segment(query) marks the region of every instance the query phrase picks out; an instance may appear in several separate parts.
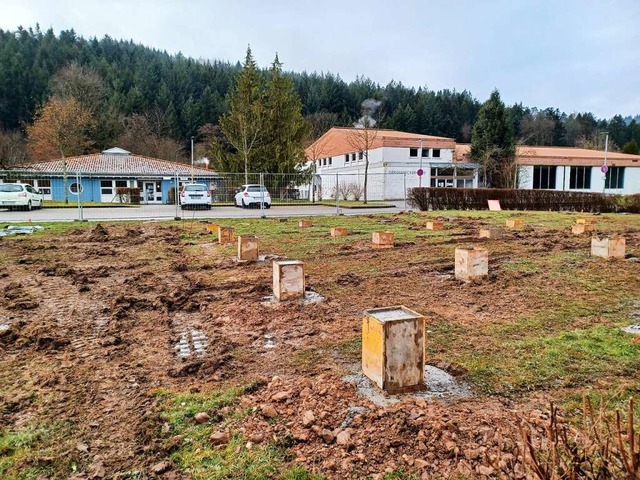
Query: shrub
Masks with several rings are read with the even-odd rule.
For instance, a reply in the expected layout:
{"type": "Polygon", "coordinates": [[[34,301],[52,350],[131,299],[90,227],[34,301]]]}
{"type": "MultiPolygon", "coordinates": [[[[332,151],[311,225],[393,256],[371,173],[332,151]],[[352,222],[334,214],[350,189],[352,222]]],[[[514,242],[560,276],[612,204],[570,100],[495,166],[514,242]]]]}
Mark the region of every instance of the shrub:
{"type": "Polygon", "coordinates": [[[140,188],[136,187],[117,187],[116,190],[116,194],[118,197],[120,202],[123,203],[140,204],[141,197],[140,196],[140,188]]]}
{"type": "Polygon", "coordinates": [[[499,200],[502,208],[508,210],[567,211],[606,212],[619,212],[640,213],[640,194],[634,195],[609,195],[597,193],[559,191],[551,190],[491,189],[438,188],[422,187],[410,189],[408,199],[411,205],[423,211],[428,210],[483,210],[488,209],[488,200],[499,200]]]}

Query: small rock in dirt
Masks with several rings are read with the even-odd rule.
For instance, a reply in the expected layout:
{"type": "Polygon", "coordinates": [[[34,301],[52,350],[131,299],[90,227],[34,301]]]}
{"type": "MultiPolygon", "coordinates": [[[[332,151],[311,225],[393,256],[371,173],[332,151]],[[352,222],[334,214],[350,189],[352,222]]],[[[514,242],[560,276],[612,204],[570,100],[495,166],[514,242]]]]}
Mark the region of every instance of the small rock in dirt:
{"type": "Polygon", "coordinates": [[[332,442],[334,438],[334,437],[333,433],[329,430],[327,429],[323,429],[321,433],[321,436],[324,442],[327,443],[327,444],[332,442]]]}
{"type": "Polygon", "coordinates": [[[495,470],[491,467],[482,465],[480,465],[476,467],[476,471],[481,475],[490,476],[495,474],[495,470]]]}
{"type": "Polygon", "coordinates": [[[273,406],[266,404],[260,406],[260,408],[262,415],[266,417],[271,419],[277,417],[277,412],[273,406]]]}
{"type": "Polygon", "coordinates": [[[217,431],[219,432],[214,432],[210,437],[210,441],[212,445],[221,445],[228,444],[230,439],[229,435],[227,432],[223,432],[217,431]]]}
{"type": "Polygon", "coordinates": [[[84,453],[88,453],[88,450],[89,448],[87,444],[79,443],[76,446],[76,450],[77,450],[84,453]]]}
{"type": "Polygon", "coordinates": [[[315,420],[315,416],[313,412],[310,410],[308,410],[303,413],[302,420],[302,425],[306,427],[310,426],[315,420]]]}
{"type": "Polygon", "coordinates": [[[264,436],[262,434],[258,433],[253,433],[248,436],[248,440],[252,443],[255,444],[259,444],[263,442],[264,438],[264,436]]]}
{"type": "Polygon", "coordinates": [[[196,423],[201,424],[206,422],[210,420],[210,415],[205,412],[199,412],[194,415],[194,419],[196,423]]]}
{"type": "Polygon", "coordinates": [[[428,467],[429,464],[430,463],[422,459],[415,459],[414,462],[414,466],[419,469],[424,469],[428,467]]]}
{"type": "Polygon", "coordinates": [[[280,402],[290,398],[291,396],[291,392],[289,391],[283,391],[275,394],[270,398],[273,399],[271,400],[280,402]]]}
{"type": "Polygon", "coordinates": [[[345,446],[349,444],[351,439],[351,436],[348,430],[342,430],[336,437],[336,444],[345,446]]]}
{"type": "Polygon", "coordinates": [[[154,465],[152,468],[153,473],[157,474],[161,474],[171,469],[172,465],[169,461],[163,461],[154,465]]]}

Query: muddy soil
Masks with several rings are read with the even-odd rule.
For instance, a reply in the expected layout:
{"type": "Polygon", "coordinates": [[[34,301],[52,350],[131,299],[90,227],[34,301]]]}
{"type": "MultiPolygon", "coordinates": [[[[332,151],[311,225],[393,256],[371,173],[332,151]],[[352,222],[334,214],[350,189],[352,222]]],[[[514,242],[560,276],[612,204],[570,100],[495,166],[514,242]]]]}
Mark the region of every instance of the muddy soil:
{"type": "MultiPolygon", "coordinates": [[[[525,300],[526,272],[509,271],[502,266],[519,255],[588,248],[589,239],[539,227],[508,233],[512,247],[494,253],[491,276],[482,282],[466,284],[453,278],[453,260],[443,248],[452,244],[484,243],[473,236],[479,222],[470,219],[451,241],[428,241],[420,237],[388,251],[372,250],[368,241],[354,241],[305,260],[308,288],[326,297],[323,302],[277,304],[263,301],[271,292],[271,263],[240,264],[226,258],[203,262],[202,257],[221,248],[203,231],[198,244],[187,252],[180,227],[150,222],[137,226],[109,225],[71,231],[53,236],[2,239],[2,253],[11,259],[0,266],[0,384],[0,426],[17,427],[33,422],[70,421],[69,444],[79,446],[61,454],[78,465],[79,478],[108,478],[122,472],[138,470],[148,473],[167,456],[154,390],[205,391],[255,383],[257,389],[242,396],[240,405],[253,411],[236,425],[253,444],[279,439],[293,452],[291,463],[303,465],[330,478],[362,478],[398,468],[430,478],[445,478],[457,474],[480,478],[493,475],[498,467],[512,475],[520,472],[513,444],[503,440],[503,432],[516,433],[515,420],[520,416],[539,416],[527,398],[517,402],[475,394],[464,398],[425,401],[411,396],[382,408],[357,395],[357,385],[343,380],[357,366],[358,352],[344,353],[340,347],[360,339],[361,310],[401,303],[426,314],[428,325],[443,317],[460,324],[513,318],[533,308],[525,300]],[[376,269],[352,271],[353,265],[373,265],[376,269]]],[[[627,246],[637,251],[640,246],[640,233],[631,231],[627,246]]],[[[542,275],[535,280],[553,290],[553,275],[542,275]]],[[[464,370],[453,366],[450,373],[464,378],[464,370]]],[[[172,470],[161,475],[184,478],[172,470]]],[[[438,357],[437,346],[429,354],[438,357]]]]}

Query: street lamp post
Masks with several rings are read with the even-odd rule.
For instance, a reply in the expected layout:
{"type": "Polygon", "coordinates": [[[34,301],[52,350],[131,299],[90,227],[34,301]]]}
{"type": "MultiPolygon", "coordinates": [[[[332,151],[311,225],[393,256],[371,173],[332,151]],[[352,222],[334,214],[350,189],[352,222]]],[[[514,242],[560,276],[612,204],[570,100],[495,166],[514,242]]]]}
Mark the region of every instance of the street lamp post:
{"type": "Polygon", "coordinates": [[[194,179],[194,136],[191,136],[191,180],[193,183],[194,179]]]}
{"type": "Polygon", "coordinates": [[[423,167],[423,141],[421,138],[420,143],[420,148],[419,152],[420,158],[420,165],[419,169],[422,174],[419,175],[419,187],[423,186],[422,185],[423,167]]]}
{"type": "Polygon", "coordinates": [[[606,135],[605,136],[605,148],[604,163],[602,167],[601,166],[601,171],[603,174],[603,193],[605,192],[606,186],[606,177],[608,170],[607,159],[608,161],[608,144],[609,132],[601,132],[606,135]]]}

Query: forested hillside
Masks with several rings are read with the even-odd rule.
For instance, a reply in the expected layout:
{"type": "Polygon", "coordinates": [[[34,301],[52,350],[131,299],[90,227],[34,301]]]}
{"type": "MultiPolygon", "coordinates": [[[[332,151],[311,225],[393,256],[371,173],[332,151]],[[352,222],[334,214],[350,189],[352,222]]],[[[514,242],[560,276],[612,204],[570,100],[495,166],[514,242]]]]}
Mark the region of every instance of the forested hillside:
{"type": "MultiPolygon", "coordinates": [[[[20,29],[13,31],[0,31],[0,128],[2,137],[0,158],[16,150],[39,108],[56,92],[64,91],[66,79],[76,81],[81,78],[86,91],[96,92],[90,106],[95,115],[91,144],[86,149],[97,150],[117,144],[135,151],[173,159],[183,157],[192,134],[200,142],[205,132],[216,134],[215,126],[227,108],[226,99],[241,65],[211,60],[197,60],[156,50],[128,41],[116,40],[109,37],[86,39],[77,36],[73,30],[60,32],[57,36],[52,30],[20,29]],[[153,140],[142,146],[141,138],[153,140]]],[[[289,73],[302,102],[303,114],[311,124],[309,140],[333,125],[350,125],[361,115],[361,102],[369,98],[380,100],[380,126],[414,132],[452,137],[468,143],[481,103],[471,93],[448,90],[432,91],[425,87],[413,88],[395,82],[382,86],[364,77],[348,84],[335,74],[289,73]]],[[[618,115],[610,119],[597,119],[590,113],[567,114],[552,108],[541,110],[517,104],[507,108],[515,136],[521,144],[602,147],[602,131],[609,130],[612,149],[621,148],[632,139],[640,141],[640,126],[636,120],[618,115]]],[[[268,76],[268,66],[261,65],[263,75],[268,76]]]]}

